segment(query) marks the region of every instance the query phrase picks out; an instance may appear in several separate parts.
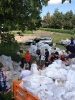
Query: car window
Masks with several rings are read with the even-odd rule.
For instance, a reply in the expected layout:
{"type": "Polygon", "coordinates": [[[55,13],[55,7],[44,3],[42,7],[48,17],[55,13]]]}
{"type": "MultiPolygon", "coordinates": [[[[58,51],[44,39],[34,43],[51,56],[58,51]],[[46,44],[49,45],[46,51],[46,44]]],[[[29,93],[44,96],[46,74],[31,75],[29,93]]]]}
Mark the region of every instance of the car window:
{"type": "Polygon", "coordinates": [[[45,38],[41,38],[40,40],[47,40],[45,38]]]}

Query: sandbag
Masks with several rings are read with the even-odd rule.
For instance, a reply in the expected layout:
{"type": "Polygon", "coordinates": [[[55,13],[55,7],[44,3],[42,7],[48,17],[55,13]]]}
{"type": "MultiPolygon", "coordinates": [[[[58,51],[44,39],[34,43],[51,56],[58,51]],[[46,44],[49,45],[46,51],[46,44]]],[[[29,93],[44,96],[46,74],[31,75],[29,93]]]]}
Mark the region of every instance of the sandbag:
{"type": "Polygon", "coordinates": [[[38,67],[37,64],[32,64],[31,67],[31,73],[34,74],[39,74],[38,68],[36,67],[38,67]]]}

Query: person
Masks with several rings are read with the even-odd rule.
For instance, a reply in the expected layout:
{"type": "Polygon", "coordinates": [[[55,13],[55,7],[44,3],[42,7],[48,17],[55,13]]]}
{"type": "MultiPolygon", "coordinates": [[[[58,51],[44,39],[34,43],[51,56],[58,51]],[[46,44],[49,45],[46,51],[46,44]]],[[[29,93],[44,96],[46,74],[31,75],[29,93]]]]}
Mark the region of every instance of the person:
{"type": "Polygon", "coordinates": [[[65,61],[67,60],[65,60],[66,56],[65,57],[63,53],[60,57],[60,60],[65,61]]]}
{"type": "Polygon", "coordinates": [[[37,56],[38,55],[40,61],[41,59],[41,50],[38,48],[36,51],[37,56]]]}
{"type": "Polygon", "coordinates": [[[5,92],[6,90],[6,75],[5,71],[2,71],[3,64],[0,62],[0,92],[5,92]]]}
{"type": "Polygon", "coordinates": [[[55,57],[54,58],[54,53],[51,53],[48,58],[48,63],[50,64],[54,61],[55,57]]]}
{"type": "Polygon", "coordinates": [[[20,50],[20,55],[21,61],[21,65],[24,66],[25,60],[25,53],[27,53],[23,50],[20,50]]]}
{"type": "Polygon", "coordinates": [[[74,45],[74,38],[72,36],[70,40],[70,45],[74,45]]]}
{"type": "Polygon", "coordinates": [[[24,71],[23,69],[20,75],[20,79],[22,79],[26,77],[27,76],[31,75],[31,71],[29,70],[29,66],[26,66],[24,71]]]}
{"type": "Polygon", "coordinates": [[[40,62],[39,62],[41,66],[41,49],[40,51],[39,47],[36,51],[36,53],[38,57],[36,57],[40,59],[38,59],[40,62]]]}
{"type": "Polygon", "coordinates": [[[67,51],[68,55],[69,56],[66,58],[71,58],[69,59],[74,58],[75,58],[75,53],[69,52],[71,51],[67,51]]]}
{"type": "Polygon", "coordinates": [[[49,66],[48,65],[48,61],[49,53],[48,49],[45,49],[45,67],[49,66]]]}
{"type": "Polygon", "coordinates": [[[48,56],[48,60],[46,59],[45,58],[45,63],[42,67],[42,69],[43,69],[53,62],[55,58],[54,57],[54,53],[52,53],[48,56]]]}
{"type": "Polygon", "coordinates": [[[56,60],[60,58],[60,56],[58,52],[56,51],[54,54],[54,60],[56,60]]]}
{"type": "Polygon", "coordinates": [[[29,69],[31,69],[31,53],[30,55],[29,50],[27,50],[26,54],[25,52],[25,57],[26,63],[30,64],[29,65],[29,69]]]}

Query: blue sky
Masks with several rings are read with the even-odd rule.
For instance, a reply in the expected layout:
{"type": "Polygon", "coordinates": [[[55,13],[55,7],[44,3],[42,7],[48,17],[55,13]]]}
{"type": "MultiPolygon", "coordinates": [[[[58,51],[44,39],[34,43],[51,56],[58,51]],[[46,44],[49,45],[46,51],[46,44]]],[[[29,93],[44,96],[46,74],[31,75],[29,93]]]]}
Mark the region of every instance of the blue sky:
{"type": "Polygon", "coordinates": [[[61,0],[51,0],[48,2],[48,6],[45,7],[45,5],[42,10],[41,16],[43,19],[43,16],[45,16],[47,12],[50,12],[51,16],[53,14],[55,9],[58,8],[59,11],[65,13],[68,11],[72,10],[74,14],[75,12],[75,0],[72,0],[71,5],[68,1],[63,4],[62,5],[61,0]]]}

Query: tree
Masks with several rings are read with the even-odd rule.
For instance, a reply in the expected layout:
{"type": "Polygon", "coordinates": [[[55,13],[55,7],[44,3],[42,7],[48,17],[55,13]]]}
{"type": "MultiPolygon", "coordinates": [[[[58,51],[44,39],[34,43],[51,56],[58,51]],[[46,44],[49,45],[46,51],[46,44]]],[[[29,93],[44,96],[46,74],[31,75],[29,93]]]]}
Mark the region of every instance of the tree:
{"type": "Polygon", "coordinates": [[[49,12],[47,12],[45,16],[43,18],[42,23],[42,27],[48,28],[49,26],[50,19],[51,17],[49,12]]]}
{"type": "Polygon", "coordinates": [[[66,2],[64,1],[69,1],[70,4],[71,2],[71,0],[62,0],[62,3],[66,2]]]}
{"type": "Polygon", "coordinates": [[[3,27],[5,31],[11,30],[15,28],[15,24],[16,25],[20,28],[19,29],[23,30],[25,29],[25,25],[26,26],[31,29],[33,29],[30,27],[34,27],[37,25],[35,24],[39,17],[41,12],[42,8],[43,5],[47,5],[47,4],[49,0],[36,0],[38,1],[32,0],[14,0],[16,1],[10,0],[0,0],[0,20],[1,18],[0,23],[0,27],[3,23],[3,27]]]}
{"type": "Polygon", "coordinates": [[[52,20],[53,20],[52,23],[53,21],[52,26],[54,26],[54,28],[62,28],[62,24],[63,16],[62,12],[59,12],[58,9],[55,9],[52,20]]]}
{"type": "MultiPolygon", "coordinates": [[[[34,29],[32,28],[36,27],[36,22],[38,19],[40,15],[42,8],[42,6],[47,5],[49,0],[14,0],[16,1],[12,0],[0,0],[0,20],[1,18],[0,23],[0,27],[2,24],[5,31],[6,31],[14,29],[16,25],[21,31],[22,29],[22,32],[25,28],[25,26],[31,29],[34,29]]],[[[66,1],[67,0],[62,0],[62,3],[66,1]]]]}
{"type": "Polygon", "coordinates": [[[72,18],[73,20],[73,14],[72,10],[69,11],[65,13],[67,14],[64,14],[64,29],[73,29],[72,18]]]}
{"type": "Polygon", "coordinates": [[[75,14],[73,14],[72,21],[73,28],[75,28],[75,14]]]}

